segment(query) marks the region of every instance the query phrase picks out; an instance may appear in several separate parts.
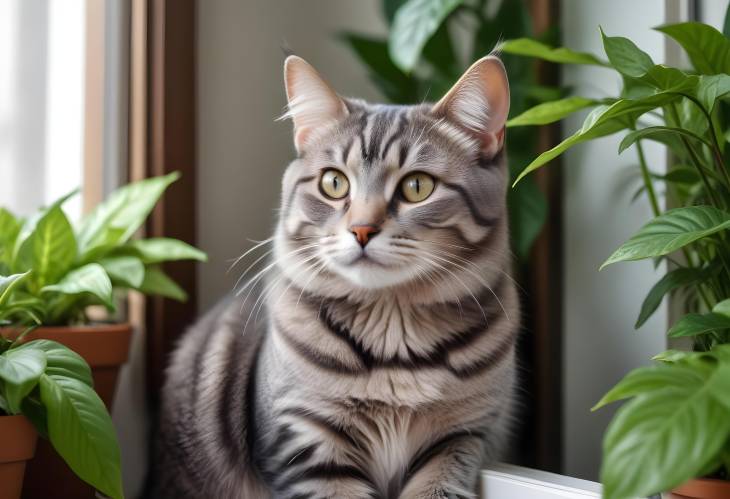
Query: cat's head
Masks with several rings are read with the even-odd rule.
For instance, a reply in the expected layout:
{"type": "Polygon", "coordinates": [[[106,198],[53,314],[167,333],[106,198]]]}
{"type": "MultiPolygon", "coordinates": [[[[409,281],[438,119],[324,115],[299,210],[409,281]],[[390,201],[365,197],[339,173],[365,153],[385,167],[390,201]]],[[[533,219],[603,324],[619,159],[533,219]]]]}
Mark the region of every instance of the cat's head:
{"type": "Polygon", "coordinates": [[[302,287],[326,281],[329,286],[356,291],[402,286],[417,282],[435,282],[473,263],[471,255],[496,231],[506,238],[505,198],[508,176],[504,156],[505,123],[509,108],[509,86],[503,63],[492,54],[474,63],[444,97],[436,103],[407,106],[372,104],[339,96],[309,63],[296,56],[287,57],[284,74],[289,108],[285,116],[293,120],[297,158],[288,166],[283,181],[282,206],[276,237],[276,256],[288,278],[302,287]]]}

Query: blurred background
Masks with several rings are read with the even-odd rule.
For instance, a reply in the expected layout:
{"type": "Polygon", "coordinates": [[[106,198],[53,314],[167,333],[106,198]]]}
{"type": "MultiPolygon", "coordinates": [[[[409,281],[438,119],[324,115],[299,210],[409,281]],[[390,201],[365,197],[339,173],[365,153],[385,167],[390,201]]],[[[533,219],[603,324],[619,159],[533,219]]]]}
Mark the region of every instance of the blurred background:
{"type": "MultiPolygon", "coordinates": [[[[656,61],[682,66],[676,46],[651,28],[669,22],[697,20],[721,27],[727,0],[475,0],[464,4],[428,43],[420,59],[393,63],[386,44],[394,10],[405,1],[355,0],[0,0],[0,204],[24,215],[80,185],[83,194],[65,207],[74,220],[121,183],[177,170],[183,172],[146,228],[148,234],[184,238],[209,253],[208,264],[171,264],[168,273],[182,283],[193,299],[184,306],[158,298],[129,306],[137,327],[131,362],[125,369],[113,412],[123,451],[125,486],[132,497],[141,489],[146,468],[150,428],[167,351],[187,323],[232,289],[242,267],[228,273],[232,260],[272,232],[278,205],[281,173],[294,155],[290,123],[274,120],[285,110],[282,69],[285,53],[293,52],[310,61],[342,95],[404,103],[436,99],[474,59],[489,52],[498,40],[527,36],[585,51],[603,53],[598,31],[631,38],[656,61]]],[[[618,136],[573,148],[558,167],[547,169],[510,196],[516,276],[522,285],[526,315],[521,342],[522,410],[516,423],[512,462],[595,480],[600,462],[600,439],[612,411],[590,412],[590,407],[628,370],[642,363],[664,348],[669,311],[664,308],[636,332],[632,327],[644,294],[665,270],[645,262],[596,272],[608,249],[616,247],[649,218],[649,206],[643,198],[633,202],[628,172],[635,159],[616,155],[618,136]]],[[[558,67],[505,57],[513,91],[513,113],[572,90],[586,97],[603,98],[620,88],[614,74],[593,66],[558,67]]],[[[577,114],[558,126],[507,133],[512,170],[519,171],[538,153],[578,128],[585,115],[577,114]]],[[[647,159],[656,172],[666,168],[667,152],[654,142],[646,148],[647,159]]]]}

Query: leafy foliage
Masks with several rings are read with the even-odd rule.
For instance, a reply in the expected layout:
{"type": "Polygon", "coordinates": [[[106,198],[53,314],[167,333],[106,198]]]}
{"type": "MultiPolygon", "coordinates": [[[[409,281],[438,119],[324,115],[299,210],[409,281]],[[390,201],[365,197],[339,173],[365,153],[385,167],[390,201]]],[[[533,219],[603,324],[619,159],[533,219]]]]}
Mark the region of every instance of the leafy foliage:
{"type": "Polygon", "coordinates": [[[652,288],[642,305],[636,328],[646,322],[666,295],[682,290],[681,299],[687,313],[672,326],[667,336],[693,338],[693,352],[665,351],[654,358],[658,365],[635,369],[605,395],[595,408],[620,400],[628,400],[617,412],[604,437],[604,458],[601,474],[605,498],[616,499],[647,496],[676,486],[691,478],[707,475],[730,477],[730,284],[730,146],[730,75],[729,9],[725,34],[701,23],[682,23],[656,28],[682,45],[693,65],[686,70],[658,65],[629,39],[601,34],[608,64],[595,55],[547,46],[532,40],[519,39],[505,42],[503,51],[561,63],[601,65],[616,71],[624,86],[618,96],[600,101],[575,96],[538,105],[511,119],[511,126],[535,125],[553,122],[583,108],[592,107],[581,128],[561,143],[530,161],[516,179],[517,187],[525,176],[579,143],[615,133],[625,133],[618,152],[635,148],[643,184],[640,192],[647,194],[655,217],[615,251],[601,267],[623,261],[646,259],[669,259],[672,269],[652,288]],[[674,156],[675,165],[663,176],[652,172],[642,152],[642,140],[654,140],[666,145],[674,156]],[[657,193],[659,182],[677,207],[661,212],[657,193]],[[650,112],[652,120],[641,119],[650,112]]]}
{"type": "MultiPolygon", "coordinates": [[[[127,185],[119,189],[82,220],[76,231],[61,208],[73,192],[26,220],[20,220],[5,208],[0,208],[0,325],[22,330],[25,326],[64,325],[85,320],[85,309],[90,305],[101,305],[114,310],[114,289],[135,289],[147,294],[157,294],[179,300],[186,299],[186,293],[160,269],[162,263],[175,260],[206,260],[206,254],[187,244],[170,238],[131,239],[147,217],[167,187],[179,177],[176,173],[127,185]]],[[[0,337],[0,413],[23,414],[33,423],[39,433],[48,439],[74,472],[105,495],[114,498],[122,497],[119,447],[111,419],[103,403],[94,390],[91,370],[83,358],[59,343],[46,340],[22,341],[22,334],[12,340],[5,337],[13,332],[8,327],[0,337]]]]}
{"type": "MultiPolygon", "coordinates": [[[[517,38],[532,35],[527,9],[524,1],[502,2],[492,17],[487,14],[487,0],[468,2],[461,0],[382,0],[383,15],[390,26],[387,40],[351,33],[340,34],[340,39],[349,46],[367,69],[369,76],[385,98],[396,104],[410,104],[436,99],[445,94],[472,62],[491,52],[503,37],[517,38]],[[466,47],[461,46],[465,40],[453,34],[457,28],[467,33],[466,47]]],[[[508,199],[511,227],[512,247],[520,258],[525,259],[546,218],[547,204],[542,192],[532,179],[527,179],[520,187],[509,192],[508,199]]],[[[559,89],[538,85],[534,65],[522,58],[506,55],[503,60],[510,75],[511,87],[511,116],[517,116],[533,105],[560,95],[559,89]]],[[[519,165],[537,142],[535,130],[514,128],[507,141],[508,152],[512,164],[519,165]]],[[[562,51],[554,57],[570,57],[588,64],[603,64],[592,56],[562,51]]],[[[523,43],[531,47],[539,43],[523,37],[523,43]]],[[[519,170],[510,168],[513,179],[519,170]]],[[[579,106],[581,102],[573,101],[570,105],[579,106]]]]}
{"type": "Polygon", "coordinates": [[[9,414],[24,414],[33,423],[40,434],[48,438],[55,449],[78,476],[111,498],[123,498],[120,465],[120,453],[113,424],[105,406],[92,387],[93,383],[89,367],[79,355],[59,343],[47,340],[36,340],[25,343],[4,339],[0,343],[0,409],[9,414]]]}
{"type": "Polygon", "coordinates": [[[139,229],[166,188],[179,177],[174,173],[166,176],[147,179],[120,188],[82,220],[78,228],[74,229],[62,209],[63,204],[74,192],[23,222],[5,208],[0,208],[0,312],[0,326],[7,322],[16,325],[38,324],[62,325],[85,321],[85,309],[90,305],[101,305],[114,311],[114,289],[135,289],[147,294],[157,294],[183,301],[187,295],[161,270],[160,263],[177,260],[206,260],[206,254],[182,241],[167,238],[131,239],[134,233],[139,229]]]}

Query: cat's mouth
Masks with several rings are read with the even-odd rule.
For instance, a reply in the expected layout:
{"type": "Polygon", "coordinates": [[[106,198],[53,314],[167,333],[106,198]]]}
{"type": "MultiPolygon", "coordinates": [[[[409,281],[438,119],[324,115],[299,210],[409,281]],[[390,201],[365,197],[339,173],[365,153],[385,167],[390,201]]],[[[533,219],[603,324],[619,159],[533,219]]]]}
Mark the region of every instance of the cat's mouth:
{"type": "Polygon", "coordinates": [[[386,266],[381,262],[374,258],[369,254],[363,251],[348,263],[351,265],[369,265],[386,266]]]}

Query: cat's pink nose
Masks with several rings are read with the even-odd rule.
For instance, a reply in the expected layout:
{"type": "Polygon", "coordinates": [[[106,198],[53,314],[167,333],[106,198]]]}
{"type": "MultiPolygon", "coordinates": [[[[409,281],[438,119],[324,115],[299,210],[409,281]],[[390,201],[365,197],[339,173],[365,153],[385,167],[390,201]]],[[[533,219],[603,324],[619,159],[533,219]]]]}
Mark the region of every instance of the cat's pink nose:
{"type": "Polygon", "coordinates": [[[356,238],[359,244],[364,248],[370,239],[376,235],[379,231],[379,227],[375,225],[371,224],[361,224],[359,225],[354,225],[350,226],[350,230],[356,238]]]}

